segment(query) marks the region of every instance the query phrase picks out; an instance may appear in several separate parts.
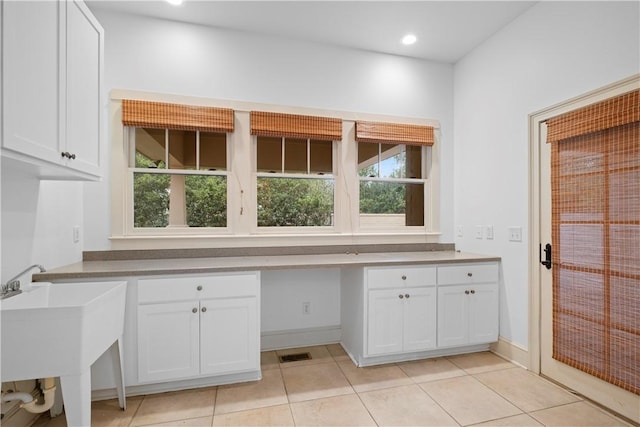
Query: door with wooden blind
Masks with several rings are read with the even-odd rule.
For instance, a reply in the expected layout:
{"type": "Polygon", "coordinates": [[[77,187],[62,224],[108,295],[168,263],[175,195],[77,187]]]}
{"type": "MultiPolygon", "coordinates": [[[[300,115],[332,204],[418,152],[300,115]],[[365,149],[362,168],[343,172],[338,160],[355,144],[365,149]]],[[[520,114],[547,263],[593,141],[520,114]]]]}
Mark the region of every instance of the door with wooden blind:
{"type": "Polygon", "coordinates": [[[579,107],[567,105],[561,114],[547,118],[540,126],[540,276],[541,280],[540,299],[540,371],[544,375],[636,422],[640,422],[640,89],[632,89],[579,107]]]}

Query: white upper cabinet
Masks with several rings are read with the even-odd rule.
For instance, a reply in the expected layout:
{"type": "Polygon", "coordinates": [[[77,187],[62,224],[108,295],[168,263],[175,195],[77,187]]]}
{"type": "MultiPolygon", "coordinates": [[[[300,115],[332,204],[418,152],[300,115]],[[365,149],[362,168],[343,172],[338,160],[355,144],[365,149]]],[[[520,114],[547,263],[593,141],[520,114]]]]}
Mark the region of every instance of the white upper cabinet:
{"type": "Polygon", "coordinates": [[[70,167],[86,173],[98,175],[100,164],[100,144],[102,132],[102,115],[101,94],[102,90],[103,34],[102,28],[84,4],[75,1],[67,3],[66,80],[67,101],[66,106],[66,151],[77,157],[67,162],[70,167]]]}
{"type": "Polygon", "coordinates": [[[103,63],[103,29],[82,1],[32,1],[26,2],[2,2],[2,151],[3,163],[8,160],[44,179],[65,179],[96,180],[100,178],[100,148],[103,132],[102,93],[103,63]]]}

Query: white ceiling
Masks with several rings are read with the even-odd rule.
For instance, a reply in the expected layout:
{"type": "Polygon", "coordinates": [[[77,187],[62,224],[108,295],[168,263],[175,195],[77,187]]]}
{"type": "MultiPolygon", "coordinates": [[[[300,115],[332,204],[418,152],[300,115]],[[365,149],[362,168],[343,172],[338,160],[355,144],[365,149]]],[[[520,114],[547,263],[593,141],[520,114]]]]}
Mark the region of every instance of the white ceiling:
{"type": "Polygon", "coordinates": [[[502,28],[533,5],[534,1],[302,1],[223,1],[185,0],[181,6],[175,7],[162,0],[124,1],[86,0],[92,10],[101,9],[194,23],[222,28],[293,38],[373,51],[407,56],[449,63],[454,63],[483,41],[502,28]],[[403,46],[399,40],[409,31],[418,37],[418,42],[411,46],[403,46]]]}

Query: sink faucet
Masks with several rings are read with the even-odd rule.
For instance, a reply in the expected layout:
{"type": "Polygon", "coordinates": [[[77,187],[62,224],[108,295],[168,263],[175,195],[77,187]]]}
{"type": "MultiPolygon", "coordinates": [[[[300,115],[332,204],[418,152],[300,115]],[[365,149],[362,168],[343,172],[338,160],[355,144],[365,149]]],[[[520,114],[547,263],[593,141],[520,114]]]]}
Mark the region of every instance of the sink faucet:
{"type": "Polygon", "coordinates": [[[1,286],[0,293],[2,299],[21,293],[20,286],[20,282],[19,278],[34,268],[38,268],[41,272],[45,272],[46,270],[42,265],[38,264],[33,264],[12,278],[8,280],[6,284],[1,286]]]}

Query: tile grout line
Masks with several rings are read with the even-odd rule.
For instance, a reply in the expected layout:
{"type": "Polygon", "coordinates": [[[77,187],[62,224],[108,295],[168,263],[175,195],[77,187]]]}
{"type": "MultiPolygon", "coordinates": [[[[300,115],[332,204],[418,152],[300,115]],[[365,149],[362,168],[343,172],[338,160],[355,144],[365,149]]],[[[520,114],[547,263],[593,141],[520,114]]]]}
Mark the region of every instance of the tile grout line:
{"type": "Polygon", "coordinates": [[[371,412],[370,410],[362,399],[362,398],[358,392],[355,392],[356,395],[363,406],[375,424],[375,425],[379,427],[380,425],[378,422],[378,421],[371,412]]]}
{"type": "MultiPolygon", "coordinates": [[[[281,365],[283,364],[279,363],[278,364],[278,369],[279,369],[283,384],[283,387],[285,391],[285,395],[287,400],[287,404],[291,418],[294,427],[297,425],[295,417],[293,412],[292,403],[290,400],[289,396],[289,392],[284,378],[283,370],[281,365]]],[[[277,353],[273,352],[276,354],[276,358],[278,358],[277,353]]]]}
{"type": "MultiPolygon", "coordinates": [[[[460,376],[436,379],[428,381],[419,382],[413,377],[407,374],[398,363],[392,363],[387,366],[394,366],[400,369],[405,376],[411,379],[411,384],[406,385],[417,385],[423,393],[427,396],[451,418],[458,426],[464,426],[454,417],[435,399],[424,389],[420,385],[433,382],[455,378],[469,377],[473,379],[519,410],[521,414],[510,415],[493,419],[481,421],[482,422],[490,422],[505,419],[516,416],[525,415],[537,422],[543,424],[532,414],[550,409],[563,407],[582,402],[590,404],[589,400],[585,400],[578,396],[579,400],[551,406],[534,410],[530,412],[526,411],[501,393],[496,389],[485,383],[478,377],[487,374],[509,370],[517,368],[524,369],[519,366],[504,367],[481,372],[471,373],[461,367],[450,359],[450,357],[443,357],[465,374],[460,376]]],[[[322,346],[328,353],[331,358],[317,363],[301,364],[295,366],[298,367],[309,365],[313,365],[335,363],[343,377],[351,387],[353,393],[357,395],[359,400],[375,424],[380,425],[363,400],[361,394],[381,390],[391,390],[407,386],[405,385],[396,385],[358,392],[340,364],[343,360],[337,360],[336,357],[342,357],[342,355],[336,356],[331,353],[327,345],[322,346]]],[[[284,369],[282,363],[278,363],[278,367],[288,406],[290,415],[294,425],[297,425],[292,408],[292,404],[284,377],[284,369]]],[[[135,419],[148,395],[144,395],[131,417],[128,426],[132,427],[135,419]]],[[[212,414],[211,426],[214,425],[216,407],[218,402],[219,394],[219,387],[215,386],[215,395],[212,414]]],[[[604,413],[617,421],[621,421],[618,417],[594,405],[590,405],[599,411],[604,413]]],[[[336,397],[345,395],[336,395],[307,400],[301,402],[309,402],[322,399],[336,397]]],[[[178,422],[197,418],[201,417],[193,417],[170,421],[168,422],[178,422]]],[[[541,377],[539,378],[553,385],[558,385],[541,377]]],[[[267,407],[255,408],[253,409],[261,409],[280,405],[271,405],[267,407]]],[[[526,368],[525,372],[530,372],[526,368]]]]}
{"type": "MultiPolygon", "coordinates": [[[[215,396],[212,411],[212,417],[211,426],[213,426],[214,420],[216,415],[215,412],[218,401],[219,393],[220,389],[218,385],[217,387],[216,385],[215,390],[216,391],[215,396]]],[[[261,377],[262,379],[262,375],[261,373],[261,377]]]]}
{"type": "MultiPolygon", "coordinates": [[[[446,408],[443,407],[434,397],[430,395],[428,391],[421,387],[419,383],[418,382],[418,387],[439,407],[452,419],[460,426],[462,426],[462,423],[458,421],[459,420],[452,415],[454,414],[449,413],[446,408]]],[[[463,375],[466,376],[469,374],[465,374],[467,375],[463,375]]]]}
{"type": "Polygon", "coordinates": [[[131,418],[131,419],[127,425],[129,427],[131,427],[137,414],[141,407],[143,403],[147,396],[145,395],[144,394],[141,400],[133,414],[131,418]]]}
{"type": "MultiPolygon", "coordinates": [[[[533,418],[540,423],[542,422],[531,415],[532,413],[560,407],[582,402],[588,402],[582,396],[571,393],[568,389],[562,387],[540,376],[536,375],[536,379],[540,379],[545,383],[556,387],[564,392],[576,397],[578,400],[571,402],[561,403],[529,411],[526,410],[505,396],[496,389],[487,384],[475,376],[486,374],[493,372],[498,372],[504,370],[496,370],[470,375],[474,378],[499,395],[526,414],[533,418]]],[[[597,407],[595,408],[617,419],[619,419],[614,415],[597,407]]],[[[531,372],[526,369],[522,368],[527,372],[531,372]]]]}

